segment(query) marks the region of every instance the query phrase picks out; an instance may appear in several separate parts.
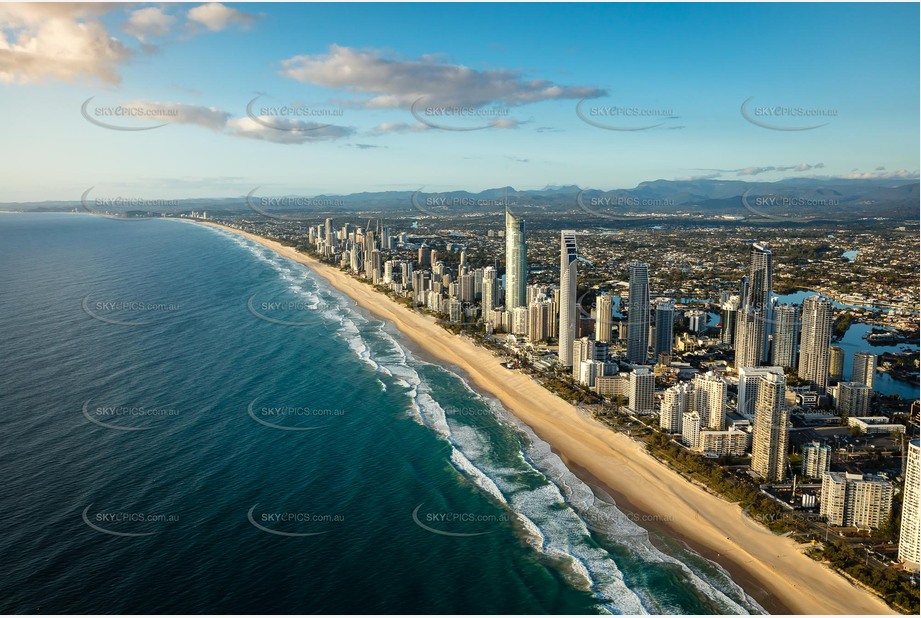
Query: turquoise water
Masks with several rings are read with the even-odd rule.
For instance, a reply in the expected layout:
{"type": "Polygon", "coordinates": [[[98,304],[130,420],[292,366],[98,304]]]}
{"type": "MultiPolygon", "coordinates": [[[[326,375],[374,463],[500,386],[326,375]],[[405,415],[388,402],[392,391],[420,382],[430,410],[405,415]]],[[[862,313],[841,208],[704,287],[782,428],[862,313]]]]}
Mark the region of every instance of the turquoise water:
{"type": "Polygon", "coordinates": [[[393,327],[366,314],[303,267],[239,237],[193,224],[168,220],[120,221],[89,216],[49,214],[0,216],[0,344],[5,362],[0,383],[0,515],[5,575],[0,580],[0,612],[9,613],[741,613],[762,611],[720,568],[674,543],[667,555],[652,546],[645,531],[567,471],[549,447],[506,413],[498,403],[473,392],[460,376],[412,354],[393,327]]]}

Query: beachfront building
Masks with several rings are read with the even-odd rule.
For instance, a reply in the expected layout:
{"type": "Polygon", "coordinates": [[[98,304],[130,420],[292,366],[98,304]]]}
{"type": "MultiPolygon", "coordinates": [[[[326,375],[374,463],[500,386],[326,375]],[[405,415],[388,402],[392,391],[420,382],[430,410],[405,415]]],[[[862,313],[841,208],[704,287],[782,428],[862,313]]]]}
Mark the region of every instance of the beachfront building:
{"type": "Polygon", "coordinates": [[[853,356],[853,363],[851,377],[851,381],[865,384],[872,390],[875,383],[875,377],[878,357],[870,352],[856,352],[853,356]]]}
{"type": "Polygon", "coordinates": [[[573,379],[577,381],[581,378],[581,361],[593,359],[595,355],[594,348],[594,341],[586,337],[582,337],[572,342],[571,351],[573,379]]]}
{"type": "Polygon", "coordinates": [[[630,373],[629,382],[629,406],[632,411],[637,414],[648,414],[654,412],[654,399],[655,377],[653,373],[646,367],[637,367],[630,373]]]}
{"type": "Polygon", "coordinates": [[[752,447],[752,470],[763,477],[767,483],[782,482],[786,476],[786,452],[787,454],[789,412],[785,402],[785,377],[774,373],[766,373],[759,378],[757,401],[755,407],[752,447]]]}
{"type": "Polygon", "coordinates": [[[493,310],[497,306],[498,290],[496,269],[492,266],[488,266],[483,269],[483,274],[481,286],[481,303],[482,311],[484,316],[493,310]]]}
{"type": "Polygon", "coordinates": [[[623,398],[623,401],[627,401],[629,396],[629,390],[630,382],[627,373],[613,375],[605,375],[596,377],[595,386],[595,392],[609,399],[623,398]]]}
{"type": "Polygon", "coordinates": [[[688,411],[683,414],[682,419],[682,427],[681,431],[682,437],[682,442],[690,448],[695,449],[699,448],[700,444],[701,424],[701,419],[700,414],[696,411],[688,411]]]}
{"type": "Polygon", "coordinates": [[[817,295],[806,298],[803,303],[802,314],[802,333],[798,369],[798,373],[801,378],[810,382],[820,394],[824,394],[827,389],[829,377],[829,352],[832,330],[832,318],[833,314],[831,302],[825,298],[817,295]]]}
{"type": "Polygon", "coordinates": [[[811,442],[813,443],[803,445],[802,450],[801,473],[804,478],[813,479],[821,478],[829,469],[831,458],[831,449],[828,445],[818,442],[811,442]]]}
{"type": "Polygon", "coordinates": [[[510,314],[510,331],[515,335],[528,337],[528,333],[530,313],[528,307],[524,306],[518,306],[509,312],[510,314]]]}
{"type": "Polygon", "coordinates": [[[695,395],[695,402],[694,409],[700,412],[702,425],[704,429],[712,431],[722,431],[725,427],[727,396],[727,385],[724,379],[717,372],[711,371],[704,374],[699,374],[694,377],[693,384],[695,395]]]}
{"type": "Polygon", "coordinates": [[[829,525],[838,526],[877,529],[887,521],[891,513],[893,486],[889,481],[879,476],[836,472],[826,472],[823,477],[820,501],[820,514],[826,517],[829,525]]]}
{"type": "Polygon", "coordinates": [[[601,294],[596,297],[595,337],[596,342],[603,343],[612,343],[613,314],[613,300],[611,296],[607,294],[601,294]]]}
{"type": "Polygon", "coordinates": [[[919,494],[921,490],[921,441],[916,439],[909,442],[906,468],[898,552],[898,559],[904,563],[907,568],[917,571],[921,562],[921,498],[919,494]]]}
{"type": "Polygon", "coordinates": [[[649,304],[649,282],[648,265],[640,262],[634,262],[629,265],[629,282],[627,345],[627,357],[630,362],[636,364],[646,364],[648,357],[649,333],[649,304]]]}
{"type": "Polygon", "coordinates": [[[719,456],[731,455],[732,456],[741,456],[745,455],[747,451],[749,434],[738,429],[731,428],[723,431],[700,431],[699,438],[699,449],[707,454],[719,456]]]}
{"type": "Polygon", "coordinates": [[[603,374],[604,363],[601,361],[589,359],[580,361],[580,374],[579,383],[590,388],[595,388],[597,378],[603,374]]]}
{"type": "Polygon", "coordinates": [[[562,230],[560,240],[560,269],[559,334],[559,357],[561,364],[564,368],[572,367],[578,372],[578,365],[574,364],[573,353],[573,343],[577,334],[578,312],[576,304],[577,280],[577,251],[575,230],[562,230]]]}
{"type": "Polygon", "coordinates": [[[539,299],[531,302],[528,308],[529,323],[528,330],[528,339],[533,342],[542,341],[546,341],[557,336],[556,329],[556,306],[553,300],[540,297],[539,299]]]}
{"type": "Polygon", "coordinates": [[[691,382],[681,382],[665,390],[660,407],[660,427],[664,432],[675,434],[682,432],[682,421],[684,413],[694,408],[695,398],[695,391],[691,382]]]}
{"type": "Polygon", "coordinates": [[[526,238],[526,226],[523,218],[517,217],[506,210],[506,228],[505,232],[506,250],[506,297],[505,301],[506,309],[510,311],[519,307],[526,307],[527,263],[526,238]]]}

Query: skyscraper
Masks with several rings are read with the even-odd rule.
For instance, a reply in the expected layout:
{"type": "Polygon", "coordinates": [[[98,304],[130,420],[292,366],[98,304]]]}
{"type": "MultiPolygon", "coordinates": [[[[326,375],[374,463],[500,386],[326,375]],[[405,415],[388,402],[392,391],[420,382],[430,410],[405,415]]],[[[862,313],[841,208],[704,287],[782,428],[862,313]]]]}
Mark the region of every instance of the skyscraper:
{"type": "Polygon", "coordinates": [[[654,358],[658,358],[660,353],[672,354],[673,349],[674,327],[674,305],[670,303],[660,303],[656,305],[655,314],[654,358]]]}
{"type": "Polygon", "coordinates": [[[755,417],[752,441],[752,470],[763,476],[767,483],[781,482],[785,479],[789,413],[785,405],[785,377],[772,373],[767,373],[759,378],[758,397],[755,407],[755,417]]]}
{"type": "Polygon", "coordinates": [[[745,301],[745,307],[761,310],[761,318],[764,323],[762,327],[762,342],[760,346],[760,352],[759,361],[768,361],[768,338],[772,333],[771,299],[773,266],[772,261],[772,252],[766,244],[754,243],[751,250],[751,265],[745,301]]]}
{"type": "Polygon", "coordinates": [[[577,280],[577,251],[575,231],[571,230],[562,230],[560,240],[560,295],[559,318],[559,357],[563,367],[574,367],[574,361],[572,353],[572,345],[576,336],[578,315],[576,304],[577,280]]]}
{"type": "Polygon", "coordinates": [[[612,339],[613,313],[613,301],[611,296],[607,294],[601,294],[596,297],[596,310],[595,337],[596,341],[606,343],[611,343],[612,339]]]}
{"type": "Polygon", "coordinates": [[[594,358],[594,341],[584,336],[583,338],[575,339],[570,347],[571,359],[573,374],[573,379],[579,381],[581,374],[581,362],[584,360],[590,360],[594,358]]]}
{"type": "Polygon", "coordinates": [[[802,333],[798,371],[800,377],[810,382],[821,393],[825,393],[828,385],[829,375],[829,350],[832,328],[832,305],[828,300],[817,295],[806,298],[803,303],[802,316],[802,333]]]}
{"type": "Polygon", "coordinates": [[[763,335],[765,323],[761,309],[747,307],[740,309],[737,313],[737,322],[735,336],[735,366],[737,370],[748,367],[756,367],[760,365],[765,342],[763,335]]]}
{"type": "Polygon", "coordinates": [[[797,342],[798,342],[800,326],[799,309],[796,305],[783,304],[774,308],[774,325],[775,329],[773,337],[772,358],[772,365],[790,368],[795,367],[797,342]]]}
{"type": "Polygon", "coordinates": [[[898,552],[899,560],[905,562],[908,567],[917,571],[921,560],[921,504],[921,499],[918,494],[921,490],[921,441],[916,439],[910,441],[907,456],[907,465],[906,469],[898,552]]]}
{"type": "Polygon", "coordinates": [[[681,433],[683,416],[688,411],[694,409],[695,391],[691,382],[680,382],[665,391],[662,398],[660,410],[660,428],[669,433],[681,433]]]}
{"type": "Polygon", "coordinates": [[[506,306],[506,310],[511,310],[518,307],[526,306],[527,265],[526,244],[526,228],[524,219],[515,216],[506,210],[506,306]]]}
{"type": "Polygon", "coordinates": [[[636,364],[646,364],[648,355],[649,331],[649,288],[648,265],[640,262],[634,262],[629,265],[628,329],[627,336],[627,357],[630,362],[636,364]]]}
{"type": "Polygon", "coordinates": [[[495,268],[488,266],[483,269],[482,290],[482,297],[481,304],[483,313],[485,318],[486,312],[490,311],[496,307],[496,299],[498,290],[497,285],[497,276],[495,268]]]}
{"type": "Polygon", "coordinates": [[[860,382],[873,389],[875,382],[875,378],[877,363],[877,356],[869,352],[856,352],[853,357],[853,364],[852,368],[851,381],[856,382],[860,382]]]}
{"type": "Polygon", "coordinates": [[[831,346],[829,352],[829,370],[830,380],[838,382],[843,379],[844,355],[844,351],[841,347],[835,346],[831,346]]]}
{"type": "Polygon", "coordinates": [[[733,345],[735,342],[737,319],[740,304],[738,296],[731,296],[721,307],[721,318],[720,322],[721,330],[721,342],[725,344],[733,345]]]}
{"type": "Polygon", "coordinates": [[[701,419],[699,412],[694,410],[685,412],[682,416],[682,426],[681,430],[682,436],[682,442],[690,448],[695,449],[699,448],[700,443],[701,419]]]}
{"type": "Polygon", "coordinates": [[[326,245],[329,247],[334,247],[334,236],[332,226],[332,219],[328,217],[325,221],[324,232],[326,245]]]}
{"type": "Polygon", "coordinates": [[[637,367],[629,375],[629,406],[634,412],[642,414],[649,413],[654,411],[654,400],[655,378],[654,374],[645,367],[637,367]]]}
{"type": "Polygon", "coordinates": [[[529,318],[528,337],[530,341],[545,341],[557,335],[556,326],[556,303],[542,296],[540,300],[536,300],[529,305],[529,318]]]}

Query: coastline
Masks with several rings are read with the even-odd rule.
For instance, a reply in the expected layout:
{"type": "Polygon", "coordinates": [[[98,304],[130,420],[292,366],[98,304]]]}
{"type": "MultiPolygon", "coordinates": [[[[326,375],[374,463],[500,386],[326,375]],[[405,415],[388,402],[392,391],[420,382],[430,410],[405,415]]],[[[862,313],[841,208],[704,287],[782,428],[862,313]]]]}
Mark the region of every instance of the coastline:
{"type": "Polygon", "coordinates": [[[392,323],[408,339],[434,359],[460,369],[472,386],[492,396],[548,443],[577,476],[609,493],[624,511],[650,516],[656,521],[650,527],[683,541],[702,555],[724,567],[752,598],[770,612],[806,614],[896,614],[879,597],[859,588],[829,568],[802,554],[794,541],[774,534],[745,517],[740,507],[711,494],[689,482],[650,455],[636,442],[588,417],[520,372],[506,370],[491,352],[444,330],[430,317],[415,313],[348,275],[280,243],[216,223],[197,222],[240,235],[310,268],[365,310],[392,323]]]}

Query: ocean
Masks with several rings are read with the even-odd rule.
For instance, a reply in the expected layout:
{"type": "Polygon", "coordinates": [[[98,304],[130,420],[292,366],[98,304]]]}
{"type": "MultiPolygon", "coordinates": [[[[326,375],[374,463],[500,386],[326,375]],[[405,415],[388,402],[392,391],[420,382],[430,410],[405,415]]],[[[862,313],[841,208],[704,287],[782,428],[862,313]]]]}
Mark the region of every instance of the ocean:
{"type": "Polygon", "coordinates": [[[5,573],[0,579],[0,612],[11,613],[394,613],[738,614],[764,612],[723,570],[673,539],[654,537],[567,470],[545,442],[457,374],[414,353],[393,326],[369,315],[306,268],[236,235],[178,220],[117,220],[78,214],[4,214],[0,216],[0,423],[0,547],[5,573]]]}

